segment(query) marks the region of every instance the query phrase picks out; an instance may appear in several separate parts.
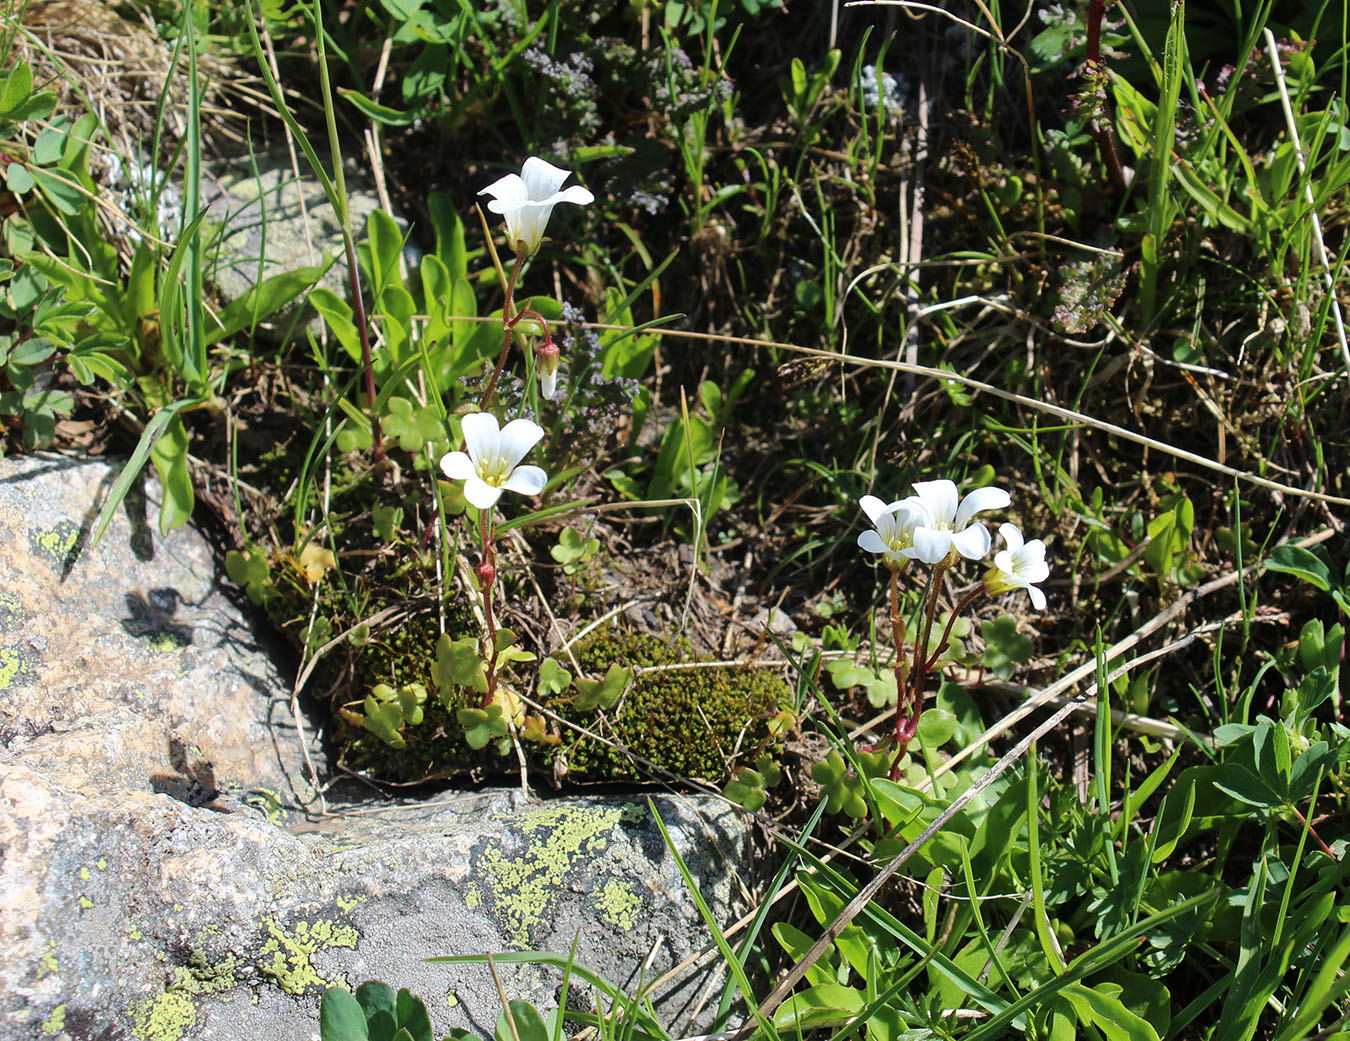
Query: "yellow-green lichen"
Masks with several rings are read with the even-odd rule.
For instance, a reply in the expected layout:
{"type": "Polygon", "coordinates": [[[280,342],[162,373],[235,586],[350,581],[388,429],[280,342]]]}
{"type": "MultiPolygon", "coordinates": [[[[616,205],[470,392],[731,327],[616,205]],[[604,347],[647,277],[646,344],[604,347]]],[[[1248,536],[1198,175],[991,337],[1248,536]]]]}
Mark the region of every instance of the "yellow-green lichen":
{"type": "Polygon", "coordinates": [[[47,975],[58,971],[59,967],[59,962],[54,941],[49,941],[48,949],[39,960],[37,977],[40,979],[47,975]]]}
{"type": "Polygon", "coordinates": [[[265,929],[270,938],[265,941],[260,952],[259,967],[263,973],[274,978],[283,991],[297,996],[312,986],[322,989],[334,983],[321,977],[312,961],[312,956],[319,951],[337,947],[355,949],[360,936],[354,927],[329,920],[310,922],[296,921],[293,931],[289,931],[274,921],[265,921],[265,929]]]}
{"type": "Polygon", "coordinates": [[[0,592],[0,633],[14,630],[23,622],[26,613],[21,600],[15,594],[0,592]]]}
{"type": "Polygon", "coordinates": [[[270,789],[261,787],[252,790],[242,799],[244,803],[260,811],[266,818],[269,823],[275,826],[283,826],[285,818],[285,811],[280,795],[270,789]]]}
{"type": "Polygon", "coordinates": [[[599,859],[609,844],[609,832],[625,818],[625,807],[605,807],[589,808],[560,807],[533,812],[519,824],[519,829],[527,838],[527,848],[518,858],[511,859],[498,848],[489,849],[482,855],[482,867],[492,883],[495,911],[513,942],[522,949],[531,945],[531,929],[551,922],[557,895],[579,858],[599,859]]]}
{"type": "Polygon", "coordinates": [[[477,884],[471,882],[466,888],[464,896],[464,901],[467,908],[473,910],[481,906],[483,901],[483,895],[477,884]]]}
{"type": "Polygon", "coordinates": [[[128,937],[134,941],[138,941],[142,939],[142,934],[137,924],[133,922],[130,926],[127,933],[128,937]]]}
{"type": "Polygon", "coordinates": [[[47,1018],[40,1025],[41,1032],[47,1036],[55,1036],[63,1031],[66,1007],[64,1003],[55,1007],[47,1018]]]}
{"type": "Polygon", "coordinates": [[[79,878],[83,881],[87,881],[90,877],[90,872],[88,867],[81,867],[79,871],[79,878]]]}
{"type": "Polygon", "coordinates": [[[78,901],[79,905],[82,910],[87,910],[94,907],[94,902],[88,897],[84,895],[81,895],[78,901]]]}
{"type": "Polygon", "coordinates": [[[27,656],[21,653],[18,649],[11,647],[0,647],[0,692],[10,688],[22,675],[32,669],[27,656]]]}
{"type": "Polygon", "coordinates": [[[79,556],[78,544],[80,536],[80,526],[68,520],[63,520],[49,530],[30,529],[28,535],[30,550],[37,556],[44,557],[57,569],[63,568],[74,562],[79,556]]]}
{"type": "Polygon", "coordinates": [[[358,905],[369,898],[363,895],[356,895],[354,896],[338,896],[335,902],[339,909],[345,913],[349,913],[358,905]]]}
{"type": "Polygon", "coordinates": [[[626,931],[630,930],[637,924],[637,913],[641,906],[641,898],[627,881],[618,879],[610,879],[600,890],[595,901],[596,906],[606,920],[615,926],[626,931]]]}
{"type": "Polygon", "coordinates": [[[182,650],[191,645],[191,638],[167,629],[152,633],[147,638],[147,646],[153,653],[169,653],[182,650]]]}
{"type": "Polygon", "coordinates": [[[240,961],[237,955],[230,953],[214,964],[208,963],[204,956],[194,952],[188,966],[181,966],[175,969],[173,982],[170,989],[175,992],[196,995],[220,995],[240,985],[239,969],[240,961]]]}
{"type": "Polygon", "coordinates": [[[106,857],[100,857],[95,864],[96,868],[101,871],[107,869],[108,862],[106,857]]]}
{"type": "Polygon", "coordinates": [[[174,991],[166,991],[155,997],[132,1003],[128,1010],[132,1023],[132,1036],[139,1041],[180,1041],[196,1025],[196,1011],[190,998],[185,994],[174,991]]]}

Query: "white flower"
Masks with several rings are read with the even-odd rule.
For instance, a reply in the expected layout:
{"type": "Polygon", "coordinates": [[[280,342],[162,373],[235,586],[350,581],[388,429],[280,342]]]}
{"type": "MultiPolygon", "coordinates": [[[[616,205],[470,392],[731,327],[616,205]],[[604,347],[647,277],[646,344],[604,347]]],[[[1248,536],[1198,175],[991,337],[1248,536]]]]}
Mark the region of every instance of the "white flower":
{"type": "Polygon", "coordinates": [[[570,172],[556,167],[537,157],[530,157],[525,162],[520,175],[507,174],[478,193],[492,196],[488,209],[505,217],[509,242],[512,249],[527,256],[536,252],[542,240],[549,217],[555,205],[561,202],[588,204],[595,200],[593,194],[585,188],[577,185],[559,191],[570,172]]]}
{"type": "Polygon", "coordinates": [[[530,465],[519,465],[521,460],[544,435],[544,429],[528,419],[515,419],[500,430],[496,417],[488,413],[473,413],[463,417],[461,424],[467,451],[453,451],[441,458],[440,467],[449,480],[465,480],[464,497],[479,510],[494,506],[504,489],[531,496],[539,494],[547,482],[547,475],[541,467],[530,465]]]}
{"type": "Polygon", "coordinates": [[[1010,505],[1010,497],[1006,491],[992,487],[975,489],[958,502],[957,486],[951,481],[946,479],[913,484],[916,494],[903,502],[921,508],[927,515],[927,520],[914,531],[912,548],[905,551],[906,555],[930,564],[936,564],[946,559],[953,550],[968,559],[979,560],[988,553],[991,543],[990,535],[982,523],[970,523],[974,514],[1010,505]]]}
{"type": "Polygon", "coordinates": [[[876,529],[861,532],[857,540],[859,547],[870,553],[881,553],[887,566],[896,571],[902,570],[909,565],[910,557],[903,552],[913,546],[914,529],[928,519],[926,514],[909,502],[893,502],[888,505],[881,499],[868,494],[860,499],[860,505],[876,529]]]}
{"type": "Polygon", "coordinates": [[[1045,544],[1038,538],[1025,543],[1022,534],[1013,523],[1003,523],[998,530],[1007,547],[995,555],[993,565],[986,573],[983,582],[987,591],[994,595],[1025,588],[1036,610],[1044,610],[1046,606],[1045,594],[1034,584],[1043,581],[1048,577],[1049,569],[1045,559],[1045,544]]]}

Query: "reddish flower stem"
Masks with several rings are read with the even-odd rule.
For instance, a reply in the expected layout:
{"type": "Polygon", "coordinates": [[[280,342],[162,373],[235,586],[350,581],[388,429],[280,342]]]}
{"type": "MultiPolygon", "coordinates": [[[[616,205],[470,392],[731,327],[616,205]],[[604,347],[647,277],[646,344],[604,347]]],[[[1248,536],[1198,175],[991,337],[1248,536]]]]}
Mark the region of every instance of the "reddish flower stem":
{"type": "Polygon", "coordinates": [[[507,283],[503,308],[503,346],[479,404],[479,412],[486,412],[509,354],[515,321],[513,319],[513,295],[518,275],[526,255],[518,251],[507,283]]]}
{"type": "Polygon", "coordinates": [[[495,560],[489,518],[491,508],[480,511],[483,564],[480,574],[480,582],[484,605],[487,632],[484,659],[487,688],[480,706],[485,709],[494,700],[496,685],[496,652],[495,643],[497,631],[493,603],[493,587],[495,583],[495,560]]]}

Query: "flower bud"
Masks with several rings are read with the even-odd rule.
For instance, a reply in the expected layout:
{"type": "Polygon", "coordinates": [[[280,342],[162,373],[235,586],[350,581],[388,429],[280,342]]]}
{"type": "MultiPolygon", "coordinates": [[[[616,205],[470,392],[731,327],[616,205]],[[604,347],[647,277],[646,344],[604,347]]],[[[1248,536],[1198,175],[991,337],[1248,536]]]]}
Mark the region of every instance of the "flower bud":
{"type": "Polygon", "coordinates": [[[560,359],[560,348],[550,340],[543,343],[537,350],[536,354],[537,366],[541,387],[541,394],[546,400],[550,400],[556,395],[556,380],[560,359]]]}
{"type": "Polygon", "coordinates": [[[489,561],[485,560],[476,567],[475,571],[481,590],[486,590],[490,588],[495,580],[495,566],[489,561]]]}

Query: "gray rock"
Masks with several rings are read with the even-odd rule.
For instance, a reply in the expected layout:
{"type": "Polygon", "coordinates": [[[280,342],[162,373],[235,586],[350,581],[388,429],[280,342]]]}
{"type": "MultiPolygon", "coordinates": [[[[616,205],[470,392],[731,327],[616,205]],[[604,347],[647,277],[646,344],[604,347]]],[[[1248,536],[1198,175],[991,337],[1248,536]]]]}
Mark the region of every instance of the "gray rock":
{"type": "MultiPolygon", "coordinates": [[[[318,283],[346,299],[350,293],[340,220],[301,155],[299,177],[292,168],[288,152],[283,149],[248,157],[214,161],[205,167],[201,195],[222,230],[205,275],[226,303],[240,298],[259,281],[260,270],[263,278],[334,261],[318,283]]],[[[380,203],[368,179],[354,162],[345,166],[348,208],[357,242],[364,240],[367,219],[380,203]]],[[[264,323],[283,333],[301,308],[298,303],[283,309],[264,323]]]]}
{"type": "MultiPolygon", "coordinates": [[[[703,946],[707,935],[643,800],[616,798],[533,801],[511,792],[458,793],[423,803],[352,805],[305,818],[296,805],[309,797],[286,685],[215,584],[208,546],[188,528],[158,536],[155,489],[150,486],[140,508],[123,509],[98,547],[87,546],[90,527],[115,473],[104,465],[30,456],[0,466],[0,757],[0,1038],[249,1041],[317,1036],[318,1002],[324,986],[380,979],[424,998],[439,1036],[456,1025],[490,1036],[501,1002],[486,966],[425,964],[426,957],[536,948],[565,954],[578,934],[578,959],[613,981],[631,983],[652,950],[647,980],[703,946]]],[[[662,795],[652,800],[720,920],[738,907],[737,874],[754,854],[745,820],[723,804],[662,795]]],[[[551,1008],[560,973],[527,965],[500,967],[506,993],[551,1008]]],[[[666,1016],[704,993],[701,980],[684,980],[663,997],[666,1016]]]]}

